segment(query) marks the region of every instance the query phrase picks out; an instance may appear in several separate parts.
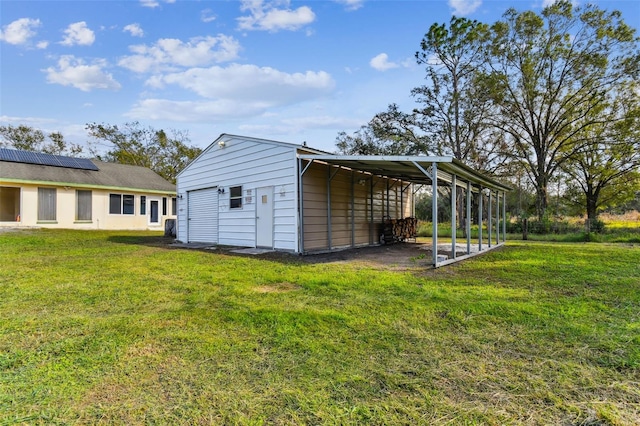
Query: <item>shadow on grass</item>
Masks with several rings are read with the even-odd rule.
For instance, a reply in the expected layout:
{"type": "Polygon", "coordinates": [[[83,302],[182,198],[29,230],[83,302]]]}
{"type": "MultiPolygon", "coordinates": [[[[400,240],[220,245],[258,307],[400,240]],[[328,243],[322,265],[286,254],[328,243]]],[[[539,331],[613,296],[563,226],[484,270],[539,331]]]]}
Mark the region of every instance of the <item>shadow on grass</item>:
{"type": "Polygon", "coordinates": [[[134,245],[140,245],[152,247],[163,248],[169,249],[171,244],[175,241],[173,238],[160,235],[115,235],[107,237],[107,241],[119,244],[134,245]]]}

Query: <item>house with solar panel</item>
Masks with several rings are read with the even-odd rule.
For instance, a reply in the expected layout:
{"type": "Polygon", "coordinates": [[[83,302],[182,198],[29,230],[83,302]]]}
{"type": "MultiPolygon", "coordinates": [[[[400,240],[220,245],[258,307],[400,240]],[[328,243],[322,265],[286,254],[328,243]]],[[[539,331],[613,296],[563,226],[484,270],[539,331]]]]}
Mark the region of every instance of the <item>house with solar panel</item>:
{"type": "Polygon", "coordinates": [[[93,160],[0,148],[0,227],[38,227],[75,229],[100,229],[163,230],[166,219],[176,219],[176,198],[175,185],[167,181],[148,168],[104,162],[93,160]]]}

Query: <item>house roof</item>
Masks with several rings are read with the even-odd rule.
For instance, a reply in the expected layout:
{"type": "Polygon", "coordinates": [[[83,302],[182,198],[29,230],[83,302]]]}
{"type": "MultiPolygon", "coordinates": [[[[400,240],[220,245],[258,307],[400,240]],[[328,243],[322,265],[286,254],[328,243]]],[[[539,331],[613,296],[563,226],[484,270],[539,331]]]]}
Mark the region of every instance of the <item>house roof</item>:
{"type": "Polygon", "coordinates": [[[102,162],[95,160],[90,160],[98,169],[97,171],[63,167],[5,161],[0,161],[0,180],[5,182],[26,183],[37,183],[61,186],[68,186],[88,188],[97,188],[166,193],[175,193],[175,185],[167,181],[148,168],[144,167],[102,162]]]}

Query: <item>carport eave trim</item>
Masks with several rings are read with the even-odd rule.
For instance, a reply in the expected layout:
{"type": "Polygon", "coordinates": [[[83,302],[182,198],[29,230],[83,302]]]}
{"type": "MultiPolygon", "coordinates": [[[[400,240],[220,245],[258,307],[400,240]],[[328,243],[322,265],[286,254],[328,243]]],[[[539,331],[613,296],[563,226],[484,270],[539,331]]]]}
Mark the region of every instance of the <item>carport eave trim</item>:
{"type": "MultiPolygon", "coordinates": [[[[349,167],[348,163],[353,162],[352,168],[362,171],[366,170],[372,174],[381,175],[388,175],[388,177],[398,177],[404,180],[416,183],[422,180],[409,176],[398,171],[394,171],[380,167],[372,168],[368,163],[388,162],[399,163],[409,163],[405,166],[417,169],[417,164],[426,169],[430,168],[433,163],[439,163],[439,170],[447,174],[456,175],[472,182],[475,186],[480,185],[486,188],[502,191],[510,191],[512,188],[493,179],[480,172],[479,172],[468,166],[461,161],[449,156],[387,156],[383,155],[379,156],[359,155],[318,155],[298,154],[298,158],[311,161],[316,160],[345,167],[349,167]]],[[[449,182],[446,178],[439,176],[439,180],[443,180],[449,182]]],[[[424,176],[421,170],[420,175],[424,176]]]]}

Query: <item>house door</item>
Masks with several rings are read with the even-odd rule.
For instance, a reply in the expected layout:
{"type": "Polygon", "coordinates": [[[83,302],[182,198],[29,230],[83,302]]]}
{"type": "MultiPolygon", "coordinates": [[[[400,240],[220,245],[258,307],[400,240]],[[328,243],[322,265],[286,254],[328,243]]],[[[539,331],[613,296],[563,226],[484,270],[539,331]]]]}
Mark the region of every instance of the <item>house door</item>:
{"type": "Polygon", "coordinates": [[[256,247],[262,247],[273,248],[273,187],[265,187],[256,189],[256,247]]]}
{"type": "Polygon", "coordinates": [[[159,224],[159,202],[156,200],[150,200],[149,207],[150,212],[149,223],[153,225],[155,224],[155,225],[159,224]]]}

